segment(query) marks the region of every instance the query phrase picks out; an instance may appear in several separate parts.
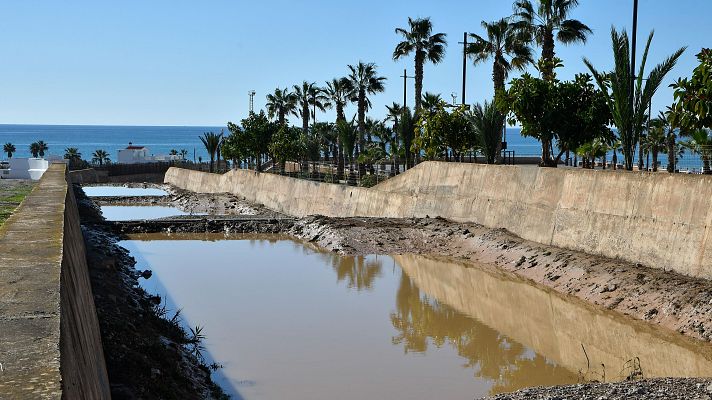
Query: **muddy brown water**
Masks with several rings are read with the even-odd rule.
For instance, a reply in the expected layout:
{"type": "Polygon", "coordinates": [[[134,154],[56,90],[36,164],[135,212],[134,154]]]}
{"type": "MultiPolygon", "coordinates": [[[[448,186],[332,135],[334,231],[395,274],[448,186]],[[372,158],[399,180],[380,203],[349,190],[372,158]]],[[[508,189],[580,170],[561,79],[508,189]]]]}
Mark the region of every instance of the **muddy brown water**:
{"type": "Polygon", "coordinates": [[[322,251],[312,246],[279,236],[169,235],[135,235],[120,243],[137,259],[139,269],[152,269],[153,277],[141,283],[150,292],[164,296],[171,310],[181,309],[185,325],[204,327],[206,356],[224,366],[216,375],[220,384],[237,399],[353,399],[376,398],[401,399],[469,399],[534,386],[577,383],[580,379],[617,381],[637,371],[645,376],[712,376],[712,351],[708,345],[692,341],[673,333],[662,332],[644,324],[552,292],[518,278],[481,266],[466,265],[447,259],[410,255],[350,257],[322,251]]]}

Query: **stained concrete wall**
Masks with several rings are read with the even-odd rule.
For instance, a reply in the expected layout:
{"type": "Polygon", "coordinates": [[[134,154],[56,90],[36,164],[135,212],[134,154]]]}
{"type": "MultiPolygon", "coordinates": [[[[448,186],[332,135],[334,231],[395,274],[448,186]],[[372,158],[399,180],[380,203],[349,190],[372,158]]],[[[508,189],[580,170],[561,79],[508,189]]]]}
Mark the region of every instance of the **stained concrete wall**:
{"type": "Polygon", "coordinates": [[[17,399],[109,399],[110,393],[98,323],[89,279],[84,245],[75,199],[68,183],[64,164],[53,164],[15,212],[0,229],[0,364],[0,398],[17,399]]]}
{"type": "Polygon", "coordinates": [[[491,228],[504,228],[525,239],[537,242],[676,271],[693,276],[712,278],[712,244],[708,228],[712,222],[712,177],[702,176],[543,168],[528,166],[500,166],[431,162],[427,162],[369,189],[313,182],[242,170],[235,170],[222,175],[172,168],[166,174],[165,182],[195,192],[228,192],[240,195],[278,211],[297,216],[316,214],[338,217],[359,216],[382,217],[442,217],[457,221],[478,223],[491,228]]]}

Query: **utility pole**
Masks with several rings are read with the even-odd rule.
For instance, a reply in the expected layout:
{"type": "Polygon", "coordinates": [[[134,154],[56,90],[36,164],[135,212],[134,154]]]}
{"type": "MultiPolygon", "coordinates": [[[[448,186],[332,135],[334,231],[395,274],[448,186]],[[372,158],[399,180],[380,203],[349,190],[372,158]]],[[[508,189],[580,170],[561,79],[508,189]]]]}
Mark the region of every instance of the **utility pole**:
{"type": "Polygon", "coordinates": [[[463,45],[463,54],[462,77],[462,104],[465,105],[466,103],[466,83],[467,61],[467,46],[468,44],[467,39],[468,33],[464,31],[463,37],[463,41],[458,43],[463,45]]]}
{"type": "Polygon", "coordinates": [[[405,109],[407,105],[407,79],[409,78],[414,79],[415,77],[407,75],[407,69],[404,69],[404,72],[402,76],[404,85],[403,88],[403,108],[405,109]]]}
{"type": "MultiPolygon", "coordinates": [[[[636,56],[637,29],[638,9],[638,0],[633,0],[633,20],[632,35],[631,58],[631,71],[630,73],[631,77],[629,99],[629,104],[630,120],[633,121],[634,117],[634,91],[635,85],[634,83],[636,79],[635,74],[636,64],[635,60],[636,56]]],[[[628,151],[633,157],[635,143],[632,142],[633,148],[628,149],[628,151]]],[[[633,125],[631,124],[629,133],[631,138],[633,137],[633,125]]],[[[631,161],[630,159],[632,169],[632,158],[631,161]]]]}
{"type": "Polygon", "coordinates": [[[250,90],[249,92],[248,90],[249,100],[249,112],[251,115],[254,111],[254,104],[253,100],[256,93],[254,90],[250,90]]]}

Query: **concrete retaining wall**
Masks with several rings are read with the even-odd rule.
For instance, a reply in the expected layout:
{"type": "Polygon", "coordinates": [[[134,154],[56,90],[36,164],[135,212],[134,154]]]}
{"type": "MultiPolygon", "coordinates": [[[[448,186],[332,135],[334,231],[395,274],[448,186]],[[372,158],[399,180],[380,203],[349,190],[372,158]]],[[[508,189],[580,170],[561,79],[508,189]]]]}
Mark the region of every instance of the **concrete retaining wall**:
{"type": "Polygon", "coordinates": [[[31,193],[0,229],[0,336],[0,398],[15,399],[109,399],[110,393],[98,323],[89,279],[84,244],[75,200],[71,188],[67,183],[66,165],[54,164],[47,171],[31,193]]]}
{"type": "Polygon", "coordinates": [[[427,162],[369,189],[319,183],[237,169],[221,175],[171,168],[166,175],[165,182],[196,192],[231,192],[281,212],[296,216],[315,214],[338,217],[357,216],[386,217],[442,217],[457,221],[474,222],[493,228],[504,228],[525,239],[537,242],[676,271],[693,276],[712,278],[712,242],[709,238],[708,228],[712,222],[712,177],[701,176],[507,166],[427,162]]]}

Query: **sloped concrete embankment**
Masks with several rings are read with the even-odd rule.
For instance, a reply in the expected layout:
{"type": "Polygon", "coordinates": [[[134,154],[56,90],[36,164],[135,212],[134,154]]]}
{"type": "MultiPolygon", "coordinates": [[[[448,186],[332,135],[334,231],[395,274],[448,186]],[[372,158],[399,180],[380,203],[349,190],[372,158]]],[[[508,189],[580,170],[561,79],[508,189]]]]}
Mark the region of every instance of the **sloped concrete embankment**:
{"type": "Polygon", "coordinates": [[[425,162],[406,172],[369,189],[314,182],[243,170],[234,170],[222,175],[172,168],[166,174],[165,182],[187,190],[206,193],[229,192],[295,217],[316,214],[335,217],[361,216],[398,218],[436,216],[462,222],[473,222],[492,228],[504,228],[522,238],[540,243],[675,271],[694,277],[712,278],[712,242],[709,231],[712,220],[712,177],[700,176],[524,167],[425,162]]]}
{"type": "Polygon", "coordinates": [[[86,255],[74,193],[67,183],[66,166],[54,163],[46,172],[33,191],[0,229],[0,336],[0,398],[15,399],[109,399],[110,394],[98,322],[87,269],[86,255]]]}

